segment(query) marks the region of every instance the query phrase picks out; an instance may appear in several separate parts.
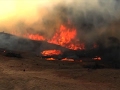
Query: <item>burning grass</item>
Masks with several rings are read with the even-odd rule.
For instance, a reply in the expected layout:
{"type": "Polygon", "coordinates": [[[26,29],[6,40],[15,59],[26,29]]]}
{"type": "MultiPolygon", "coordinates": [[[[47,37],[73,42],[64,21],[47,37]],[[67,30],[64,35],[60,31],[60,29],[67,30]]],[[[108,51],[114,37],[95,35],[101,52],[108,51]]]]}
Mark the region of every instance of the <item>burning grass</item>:
{"type": "MultiPolygon", "coordinates": [[[[41,57],[32,56],[30,52],[27,53],[23,53],[20,55],[25,56],[21,59],[20,59],[12,57],[6,57],[2,55],[0,55],[0,75],[2,78],[0,81],[0,88],[5,88],[5,90],[13,90],[14,88],[21,89],[25,88],[30,89],[29,87],[36,87],[36,89],[41,89],[41,84],[41,82],[44,89],[48,89],[48,85],[50,87],[58,86],[60,86],[55,89],[66,89],[74,87],[74,89],[78,90],[81,88],[81,84],[83,86],[89,87],[88,86],[92,88],[92,90],[99,87],[99,88],[104,89],[102,88],[109,89],[113,88],[117,90],[119,90],[120,73],[119,70],[109,69],[103,68],[105,69],[98,69],[100,68],[94,69],[89,67],[85,68],[82,67],[85,66],[90,65],[94,66],[95,65],[95,61],[84,61],[84,58],[82,62],[72,62],[55,60],[51,61],[48,61],[44,59],[39,58],[41,57]],[[7,83],[8,87],[4,87],[7,83]],[[35,84],[36,81],[39,83],[35,84]],[[47,85],[45,88],[44,86],[47,84],[47,85]],[[65,87],[63,88],[62,86],[64,85],[65,87]],[[18,87],[18,86],[22,86],[23,87],[18,87]],[[55,84],[58,83],[60,84],[55,84]],[[35,82],[33,82],[34,80],[35,82]],[[17,85],[16,83],[17,81],[17,85]],[[38,87],[39,85],[40,87],[38,87]]],[[[100,64],[100,61],[98,61],[98,64],[100,64]]],[[[53,89],[49,89],[52,90],[54,90],[53,89]]]]}
{"type": "MultiPolygon", "coordinates": [[[[51,60],[70,61],[75,62],[81,62],[82,59],[82,62],[87,61],[85,60],[89,61],[89,60],[93,62],[96,61],[102,61],[103,65],[104,63],[106,67],[109,67],[120,68],[120,58],[119,56],[120,52],[119,40],[115,38],[112,37],[108,38],[109,43],[110,43],[109,47],[105,47],[101,45],[99,47],[86,50],[87,49],[79,50],[70,49],[65,48],[60,45],[52,44],[45,41],[36,41],[22,38],[12,35],[4,33],[0,33],[0,36],[4,36],[3,41],[10,42],[4,45],[4,47],[6,49],[1,48],[1,52],[2,50],[3,54],[5,50],[5,49],[11,52],[6,52],[5,53],[7,53],[7,56],[18,57],[20,56],[21,58],[20,53],[21,55],[23,51],[28,51],[34,54],[35,55],[40,56],[38,57],[46,59],[50,61],[51,60]],[[12,43],[11,40],[16,42],[15,43],[15,44],[12,43]],[[13,47],[6,47],[8,46],[12,45],[11,46],[13,47]],[[18,53],[17,53],[13,51],[18,51],[18,53]],[[10,49],[12,50],[9,50],[10,49]]],[[[90,67],[88,66],[87,66],[85,67],[90,67]]]]}
{"type": "MultiPolygon", "coordinates": [[[[16,35],[31,39],[31,40],[46,41],[49,43],[55,44],[57,45],[61,45],[59,46],[63,47],[73,50],[81,50],[85,49],[85,47],[84,43],[80,42],[79,38],[78,40],[77,37],[77,32],[76,28],[72,27],[64,26],[66,25],[61,25],[59,29],[57,30],[56,31],[52,38],[48,39],[41,35],[35,34],[29,34],[29,33],[25,35],[20,35],[19,33],[13,32],[14,35],[16,35]]],[[[41,51],[42,55],[45,55],[46,57],[46,53],[48,55],[54,54],[52,55],[56,55],[61,54],[61,51],[55,50],[46,50],[42,52],[41,51]]],[[[71,26],[73,26],[72,24],[71,26]]]]}
{"type": "Polygon", "coordinates": [[[49,56],[53,55],[57,55],[61,54],[61,51],[59,50],[46,50],[42,52],[41,51],[42,55],[46,56],[51,55],[49,56]]]}

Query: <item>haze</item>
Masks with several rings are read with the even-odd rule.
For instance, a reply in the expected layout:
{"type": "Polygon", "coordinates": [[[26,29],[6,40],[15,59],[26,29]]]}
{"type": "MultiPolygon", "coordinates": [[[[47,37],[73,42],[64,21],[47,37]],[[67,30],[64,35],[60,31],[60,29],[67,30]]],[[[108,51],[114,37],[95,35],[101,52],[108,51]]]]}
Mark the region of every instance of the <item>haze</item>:
{"type": "MultiPolygon", "coordinates": [[[[60,25],[66,23],[67,23],[68,18],[71,21],[76,28],[78,32],[78,36],[80,39],[84,37],[85,40],[85,37],[87,41],[91,41],[95,38],[99,36],[98,34],[101,33],[106,33],[106,31],[111,33],[110,30],[101,29],[100,31],[99,27],[106,27],[109,22],[112,22],[116,20],[119,20],[120,11],[120,2],[117,0],[0,0],[0,31],[8,32],[10,33],[14,31],[22,33],[30,32],[33,33],[40,33],[47,34],[44,36],[52,36],[55,31],[57,27],[58,29],[60,25]],[[93,27],[91,28],[82,28],[83,26],[83,24],[91,25],[93,27]]],[[[115,37],[116,35],[116,31],[114,35],[115,37]]]]}

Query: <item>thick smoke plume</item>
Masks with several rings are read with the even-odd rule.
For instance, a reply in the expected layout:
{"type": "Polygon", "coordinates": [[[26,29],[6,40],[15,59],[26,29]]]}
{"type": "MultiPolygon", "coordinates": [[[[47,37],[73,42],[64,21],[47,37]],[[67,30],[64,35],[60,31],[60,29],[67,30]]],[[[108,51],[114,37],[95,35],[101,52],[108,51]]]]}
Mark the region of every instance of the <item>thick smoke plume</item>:
{"type": "MultiPolygon", "coordinates": [[[[22,35],[27,33],[40,34],[41,34],[47,38],[51,38],[55,32],[60,26],[62,24],[67,25],[69,26],[68,22],[72,23],[70,25],[74,26],[77,30],[77,34],[76,38],[77,38],[81,39],[79,40],[86,43],[86,45],[88,45],[98,41],[102,43],[104,43],[105,46],[108,46],[109,42],[108,44],[107,39],[110,37],[118,38],[116,39],[120,40],[120,35],[119,37],[120,29],[119,31],[120,19],[120,1],[118,0],[71,0],[43,0],[20,0],[22,1],[11,0],[10,4],[8,4],[7,0],[3,0],[2,2],[6,4],[4,5],[9,5],[4,8],[12,6],[13,4],[13,8],[11,12],[5,13],[5,15],[1,15],[0,30],[1,31],[12,33],[13,32],[19,33],[22,35]],[[11,16],[6,16],[9,15],[11,16]]],[[[1,12],[3,11],[1,10],[0,10],[1,12]]]]}

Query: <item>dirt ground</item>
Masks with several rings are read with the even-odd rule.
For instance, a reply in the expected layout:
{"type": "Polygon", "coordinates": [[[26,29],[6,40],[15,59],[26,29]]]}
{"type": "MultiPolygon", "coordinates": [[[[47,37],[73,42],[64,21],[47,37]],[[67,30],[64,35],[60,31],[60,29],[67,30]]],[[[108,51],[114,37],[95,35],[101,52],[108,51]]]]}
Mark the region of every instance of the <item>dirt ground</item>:
{"type": "Polygon", "coordinates": [[[1,55],[0,58],[0,90],[120,90],[120,70],[110,69],[90,69],[84,68],[80,65],[83,63],[78,62],[74,62],[56,61],[47,61],[38,57],[25,57],[21,59],[9,57],[6,57],[1,55]]]}

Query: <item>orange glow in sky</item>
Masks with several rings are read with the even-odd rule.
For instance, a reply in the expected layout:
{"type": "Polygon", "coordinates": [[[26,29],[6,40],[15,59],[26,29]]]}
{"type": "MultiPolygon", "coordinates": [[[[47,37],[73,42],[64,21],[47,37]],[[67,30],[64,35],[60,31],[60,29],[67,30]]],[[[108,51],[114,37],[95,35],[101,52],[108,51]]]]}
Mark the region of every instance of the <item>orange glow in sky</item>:
{"type": "Polygon", "coordinates": [[[55,0],[0,0],[0,21],[3,20],[1,21],[7,20],[11,18],[16,18],[14,19],[19,18],[17,19],[21,18],[30,19],[34,19],[31,17],[36,17],[38,15],[38,11],[42,8],[44,7],[46,8],[54,4],[55,2],[55,0]]]}

